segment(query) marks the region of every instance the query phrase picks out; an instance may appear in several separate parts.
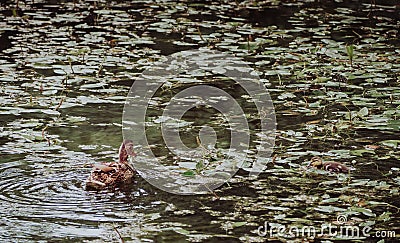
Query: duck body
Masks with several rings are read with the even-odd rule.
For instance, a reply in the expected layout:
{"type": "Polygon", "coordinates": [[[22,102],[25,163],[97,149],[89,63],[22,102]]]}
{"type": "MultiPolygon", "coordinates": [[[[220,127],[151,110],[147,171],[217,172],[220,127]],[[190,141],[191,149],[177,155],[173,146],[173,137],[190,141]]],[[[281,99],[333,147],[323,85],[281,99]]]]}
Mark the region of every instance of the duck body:
{"type": "Polygon", "coordinates": [[[338,162],[328,161],[330,162],[324,162],[322,165],[323,169],[331,172],[342,173],[347,173],[349,172],[349,168],[346,166],[338,162]]]}
{"type": "Polygon", "coordinates": [[[132,182],[134,174],[126,165],[118,163],[112,162],[110,163],[105,163],[97,164],[93,165],[94,168],[86,182],[86,189],[90,190],[91,189],[100,190],[106,188],[111,188],[120,186],[132,182]]]}
{"type": "Polygon", "coordinates": [[[338,173],[347,173],[349,172],[349,168],[345,165],[341,163],[332,161],[323,162],[321,158],[319,157],[313,157],[311,160],[310,165],[318,169],[322,169],[328,171],[338,173]]]}
{"type": "Polygon", "coordinates": [[[134,169],[129,164],[128,160],[128,156],[133,156],[137,155],[133,151],[133,144],[131,140],[125,140],[121,145],[119,152],[119,161],[117,162],[102,163],[93,165],[93,169],[86,181],[86,190],[99,190],[107,188],[113,188],[122,186],[131,183],[133,178],[136,173],[134,169]]]}

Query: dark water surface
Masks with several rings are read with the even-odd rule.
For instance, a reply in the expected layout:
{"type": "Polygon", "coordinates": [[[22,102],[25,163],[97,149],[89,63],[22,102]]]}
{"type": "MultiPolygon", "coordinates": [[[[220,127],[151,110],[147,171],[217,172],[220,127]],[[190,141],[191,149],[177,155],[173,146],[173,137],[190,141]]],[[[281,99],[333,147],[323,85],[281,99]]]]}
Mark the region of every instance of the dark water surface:
{"type": "MultiPolygon", "coordinates": [[[[279,241],[309,241],[313,238],[257,234],[257,228],[267,223],[273,226],[297,227],[336,224],[337,216],[346,215],[348,225],[372,227],[371,236],[358,238],[362,240],[379,241],[372,235],[379,230],[394,231],[400,235],[399,213],[400,83],[400,3],[394,0],[386,1],[201,1],[176,3],[172,1],[25,1],[5,1],[0,4],[0,204],[0,241],[26,242],[41,241],[72,241],[117,242],[121,237],[127,242],[223,242],[263,242],[267,239],[279,241]],[[117,159],[116,151],[122,139],[121,122],[124,100],[135,78],[152,63],[165,55],[200,47],[208,47],[240,57],[258,72],[273,99],[277,116],[277,136],[274,162],[256,179],[250,179],[243,169],[227,184],[214,192],[219,195],[179,196],[160,191],[139,178],[136,184],[123,190],[96,192],[85,191],[84,182],[90,172],[92,163],[117,159]],[[329,160],[343,162],[355,169],[350,176],[329,174],[306,168],[309,159],[317,155],[329,160]],[[351,62],[346,47],[355,49],[351,62]]],[[[200,127],[206,124],[216,129],[219,148],[226,147],[230,139],[229,131],[215,111],[201,107],[188,112],[184,119],[193,122],[182,130],[186,145],[196,147],[196,137],[200,127]]],[[[166,163],[174,164],[174,157],[164,148],[157,121],[165,103],[185,86],[175,85],[156,99],[150,114],[148,135],[157,154],[166,158],[166,163]]],[[[234,96],[252,118],[257,112],[238,84],[207,76],[203,81],[223,89],[234,96]]],[[[256,151],[258,120],[254,119],[248,123],[252,130],[252,152],[256,151]]],[[[342,237],[320,234],[315,240],[343,240],[342,237]]],[[[393,236],[385,241],[396,241],[393,236]]]]}

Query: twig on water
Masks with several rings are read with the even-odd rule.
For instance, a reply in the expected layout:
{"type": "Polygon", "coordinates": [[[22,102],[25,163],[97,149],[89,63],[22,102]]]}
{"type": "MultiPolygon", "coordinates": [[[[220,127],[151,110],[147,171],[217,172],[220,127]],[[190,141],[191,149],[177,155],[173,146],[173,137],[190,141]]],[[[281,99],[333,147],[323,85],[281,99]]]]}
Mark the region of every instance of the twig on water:
{"type": "Polygon", "coordinates": [[[211,189],[206,185],[204,186],[218,199],[220,199],[220,197],[211,189]]]}
{"type": "Polygon", "coordinates": [[[55,108],[54,110],[58,110],[61,106],[63,102],[65,97],[62,97],[59,103],[55,108]]]}
{"type": "Polygon", "coordinates": [[[42,130],[42,138],[47,141],[49,147],[51,144],[50,139],[49,138],[45,136],[45,131],[47,130],[48,126],[47,124],[42,130]]]}
{"type": "Polygon", "coordinates": [[[115,231],[118,235],[120,242],[123,243],[125,242],[122,237],[120,233],[117,228],[113,225],[113,227],[115,231]]]}
{"type": "Polygon", "coordinates": [[[199,36],[202,41],[207,42],[203,37],[201,31],[200,32],[200,27],[197,27],[198,32],[199,36]]]}

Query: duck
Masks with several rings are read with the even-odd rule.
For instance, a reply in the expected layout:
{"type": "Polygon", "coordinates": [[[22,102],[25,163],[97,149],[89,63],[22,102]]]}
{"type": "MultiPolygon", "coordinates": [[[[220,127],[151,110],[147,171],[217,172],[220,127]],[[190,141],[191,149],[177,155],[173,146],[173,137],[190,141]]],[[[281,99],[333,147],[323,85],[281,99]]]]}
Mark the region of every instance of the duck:
{"type": "Polygon", "coordinates": [[[107,188],[113,188],[121,186],[125,184],[129,184],[136,173],[135,169],[129,164],[128,160],[129,156],[135,157],[136,155],[133,149],[134,144],[133,144],[132,140],[124,140],[121,145],[119,149],[119,162],[105,162],[98,164],[93,164],[93,169],[90,174],[86,181],[86,190],[99,190],[107,188]]]}
{"type": "Polygon", "coordinates": [[[320,157],[314,156],[316,157],[311,158],[309,165],[318,169],[322,169],[327,171],[339,173],[347,173],[349,172],[349,168],[345,165],[341,163],[332,161],[328,161],[324,162],[323,161],[320,157]]]}

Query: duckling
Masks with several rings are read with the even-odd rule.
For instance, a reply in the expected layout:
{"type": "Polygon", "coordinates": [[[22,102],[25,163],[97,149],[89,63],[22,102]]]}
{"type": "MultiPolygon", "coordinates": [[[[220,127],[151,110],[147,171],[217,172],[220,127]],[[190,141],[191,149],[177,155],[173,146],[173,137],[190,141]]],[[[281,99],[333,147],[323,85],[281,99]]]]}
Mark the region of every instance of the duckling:
{"type": "Polygon", "coordinates": [[[311,158],[311,160],[309,166],[312,166],[318,169],[322,169],[327,171],[339,173],[347,173],[349,172],[349,168],[345,165],[341,163],[332,161],[323,162],[321,158],[316,156],[316,157],[311,158]]]}
{"type": "Polygon", "coordinates": [[[119,162],[113,162],[97,164],[92,165],[94,168],[86,181],[86,189],[89,190],[91,189],[98,190],[106,188],[114,187],[129,183],[133,177],[137,173],[128,162],[128,156],[137,156],[133,150],[133,142],[130,140],[124,140],[121,145],[119,151],[119,162]]]}

